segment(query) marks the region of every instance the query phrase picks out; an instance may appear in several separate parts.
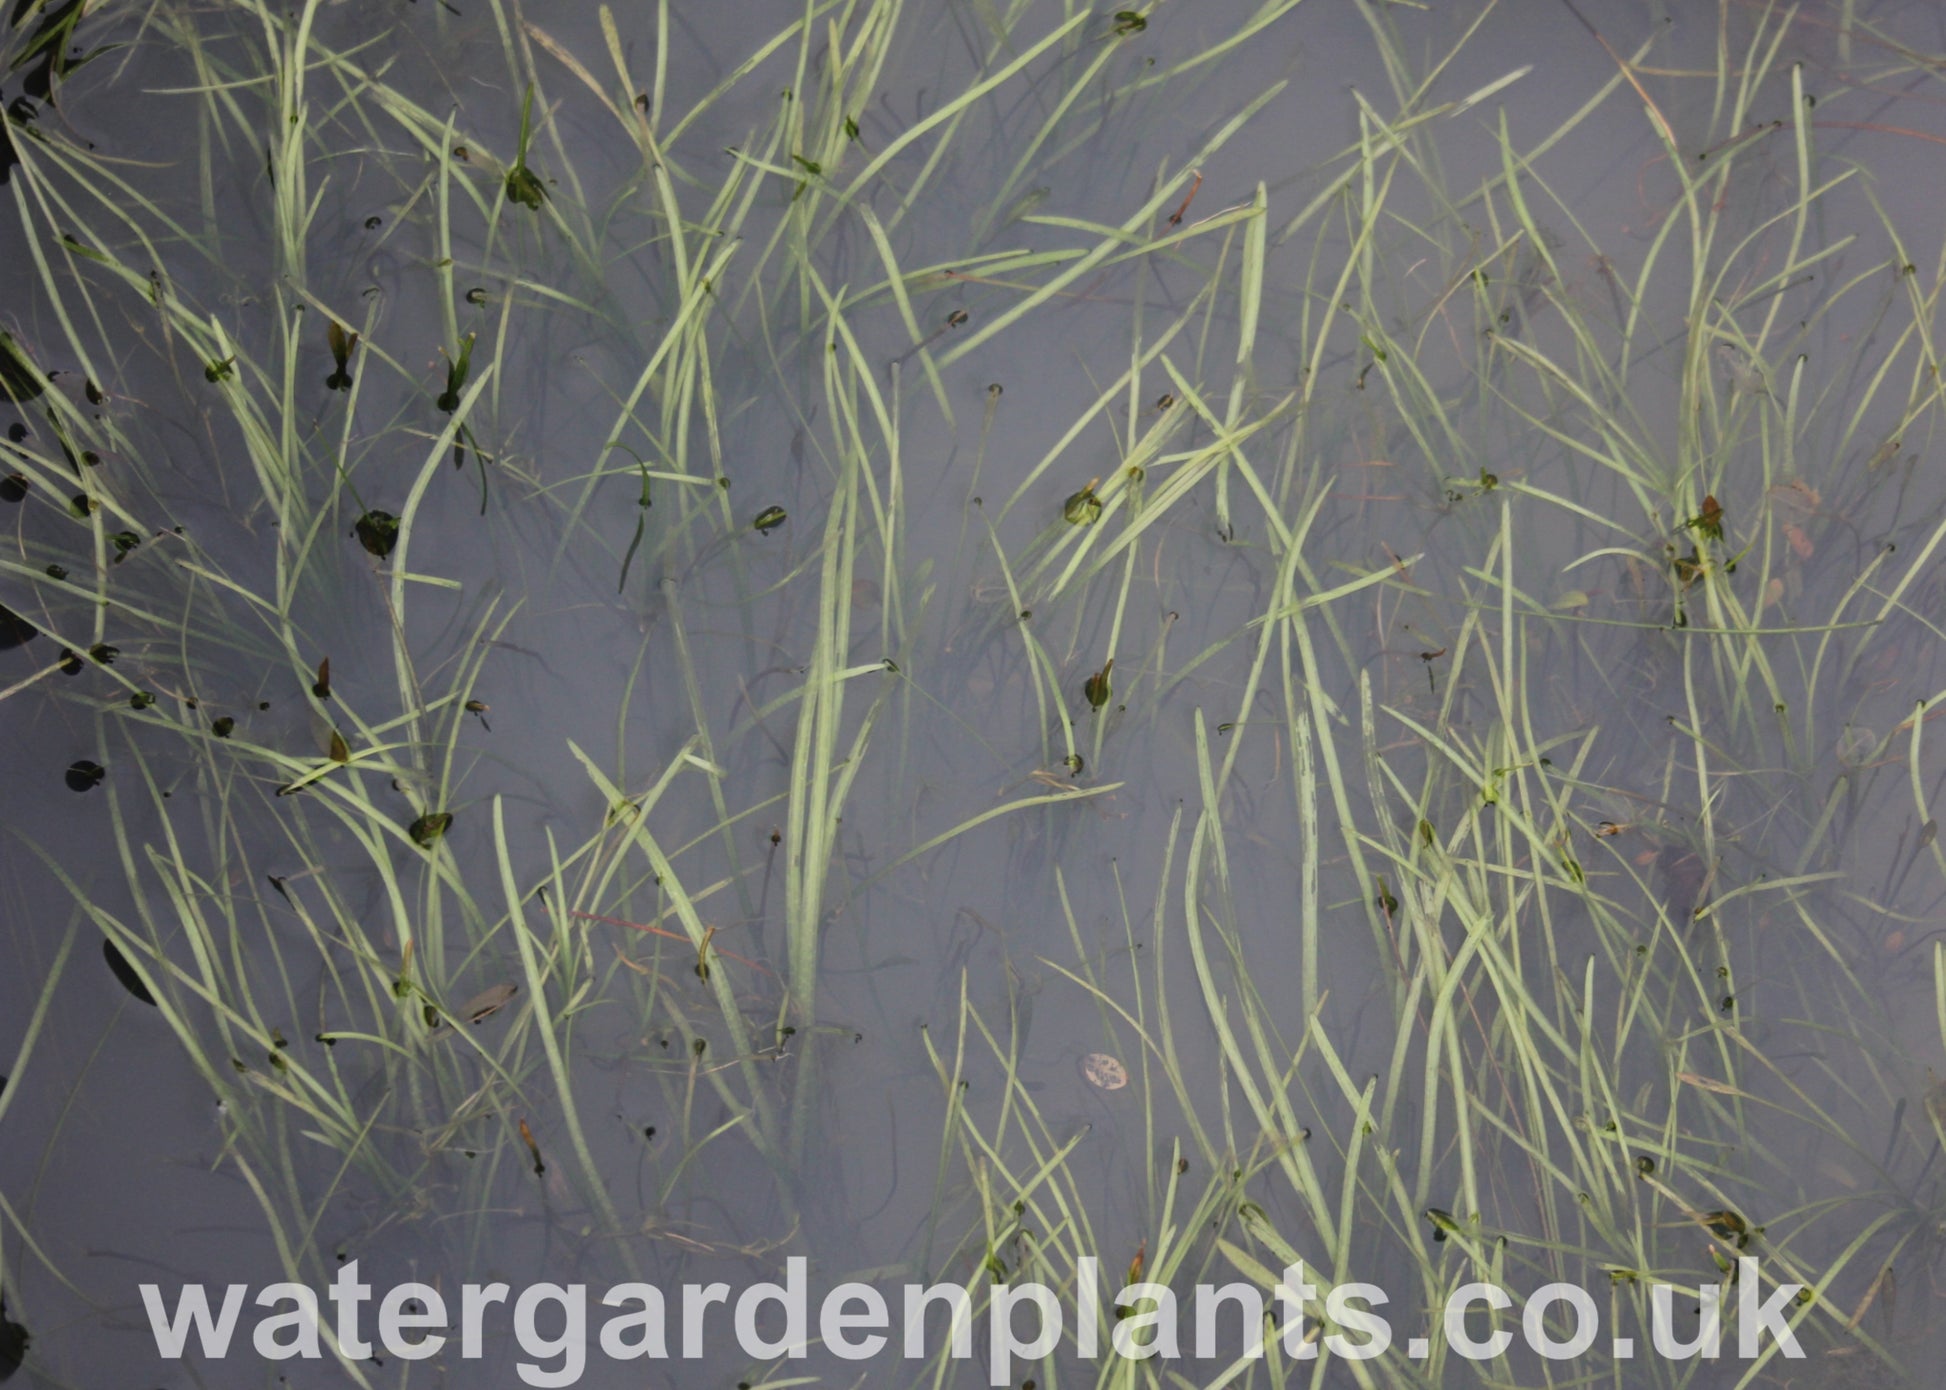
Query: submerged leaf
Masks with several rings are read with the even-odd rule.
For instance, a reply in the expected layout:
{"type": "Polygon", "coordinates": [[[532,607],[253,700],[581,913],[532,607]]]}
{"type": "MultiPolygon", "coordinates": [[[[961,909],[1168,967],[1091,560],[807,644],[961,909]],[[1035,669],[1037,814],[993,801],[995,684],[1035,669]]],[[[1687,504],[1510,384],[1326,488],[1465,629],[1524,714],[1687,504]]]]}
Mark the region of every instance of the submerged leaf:
{"type": "Polygon", "coordinates": [[[1656,871],[1659,886],[1672,913],[1691,920],[1706,904],[1706,886],[1709,875],[1707,866],[1702,857],[1683,843],[1666,845],[1654,852],[1652,861],[1656,871]]]}
{"type": "Polygon", "coordinates": [[[1734,382],[1736,390],[1749,394],[1768,394],[1766,384],[1760,368],[1748,357],[1732,344],[1725,342],[1718,345],[1716,352],[1718,359],[1734,382]]]}
{"type": "Polygon", "coordinates": [[[45,388],[41,376],[24,349],[6,332],[0,330],[0,389],[16,402],[23,402],[37,398],[43,394],[45,388]]]}
{"type": "Polygon", "coordinates": [[[25,619],[4,606],[0,606],[0,650],[24,645],[38,635],[38,630],[25,619]]]}
{"type": "Polygon", "coordinates": [[[103,939],[103,955],[111,971],[128,992],[141,1002],[155,1007],[156,1001],[149,989],[121,951],[111,939],[103,939]]]}
{"type": "Polygon", "coordinates": [[[435,403],[441,411],[450,414],[457,410],[464,389],[470,373],[470,355],[476,340],[475,333],[468,333],[460,340],[458,352],[449,359],[446,387],[435,403]]]}
{"type": "Polygon", "coordinates": [[[1079,1068],[1082,1078],[1096,1088],[1109,1091],[1121,1089],[1128,1085],[1129,1077],[1124,1064],[1111,1055],[1098,1052],[1089,1052],[1080,1059],[1079,1068]]]}
{"type": "Polygon", "coordinates": [[[461,1006],[460,1014],[474,1024],[479,1024],[506,1005],[518,992],[518,986],[510,983],[502,983],[485,989],[461,1006]]]}
{"type": "Polygon", "coordinates": [[[23,1364],[31,1338],[25,1326],[6,1317],[4,1300],[0,1300],[0,1381],[5,1381],[23,1364]]]}

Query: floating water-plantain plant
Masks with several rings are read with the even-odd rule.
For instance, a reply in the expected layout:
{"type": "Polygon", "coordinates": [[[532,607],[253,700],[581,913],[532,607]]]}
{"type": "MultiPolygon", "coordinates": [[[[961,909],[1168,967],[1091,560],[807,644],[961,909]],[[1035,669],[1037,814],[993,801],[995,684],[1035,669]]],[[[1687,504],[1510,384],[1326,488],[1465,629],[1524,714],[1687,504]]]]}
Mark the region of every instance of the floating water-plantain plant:
{"type": "Polygon", "coordinates": [[[1063,504],[1063,515],[1071,525],[1092,525],[1101,515],[1104,506],[1095,491],[1099,478],[1091,480],[1084,488],[1070,495],[1063,504]]]}
{"type": "Polygon", "coordinates": [[[525,159],[531,137],[531,111],[534,88],[529,84],[524,98],[519,140],[516,157],[505,178],[505,191],[510,201],[537,211],[543,207],[548,195],[544,184],[527,165],[525,159]]]}
{"type": "Polygon", "coordinates": [[[362,547],[371,554],[380,558],[388,557],[398,543],[399,521],[393,514],[380,510],[368,510],[360,516],[355,525],[355,533],[362,547]]]}
{"type": "Polygon", "coordinates": [[[1089,676],[1084,683],[1084,695],[1091,708],[1098,711],[1104,707],[1112,697],[1111,675],[1115,660],[1111,657],[1103,668],[1089,676]]]}
{"type": "Polygon", "coordinates": [[[326,385],[330,389],[349,392],[353,383],[348,367],[349,359],[359,340],[359,333],[349,332],[334,319],[328,324],[327,334],[329,347],[335,364],[335,371],[326,378],[326,385]]]}

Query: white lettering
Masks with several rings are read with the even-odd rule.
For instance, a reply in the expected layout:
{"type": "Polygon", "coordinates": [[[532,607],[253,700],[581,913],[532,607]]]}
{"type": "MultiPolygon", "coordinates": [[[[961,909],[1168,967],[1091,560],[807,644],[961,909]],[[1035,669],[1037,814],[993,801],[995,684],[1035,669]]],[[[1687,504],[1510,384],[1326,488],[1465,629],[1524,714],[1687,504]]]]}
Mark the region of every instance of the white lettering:
{"type": "Polygon", "coordinates": [[[1379,1356],[1390,1347],[1391,1333],[1389,1322],[1381,1316],[1351,1305],[1351,1299],[1377,1307],[1390,1301],[1388,1297],[1378,1286],[1365,1283],[1346,1283],[1333,1287],[1326,1296],[1324,1310],[1328,1322],[1349,1331],[1367,1334],[1365,1341],[1353,1343],[1337,1332],[1324,1337],[1325,1346],[1335,1355],[1346,1360],[1365,1360],[1379,1356]]]}
{"type": "Polygon", "coordinates": [[[683,1324],[683,1357],[688,1358],[699,1358],[704,1355],[702,1345],[705,1314],[710,1305],[727,1302],[730,1290],[728,1283],[717,1282],[706,1285],[685,1284],[684,1291],[683,1324]]]}
{"type": "Polygon", "coordinates": [[[552,1372],[530,1362],[517,1363],[516,1370],[523,1383],[544,1390],[553,1390],[574,1384],[581,1377],[585,1362],[585,1286],[542,1283],[524,1289],[516,1301],[514,1311],[515,1338],[522,1351],[539,1362],[560,1355],[563,1364],[552,1372]],[[562,1309],[564,1327],[559,1337],[544,1339],[538,1331],[536,1313],[542,1303],[552,1301],[562,1309]]]}
{"type": "Polygon", "coordinates": [[[1153,1309],[1131,1311],[1117,1321],[1111,1332],[1111,1344],[1116,1354],[1127,1359],[1147,1359],[1158,1355],[1173,1360],[1179,1356],[1176,1325],[1176,1303],[1173,1291],[1163,1284],[1138,1282],[1124,1287],[1117,1296],[1117,1306],[1128,1307],[1139,1302],[1150,1302],[1156,1305],[1153,1309]],[[1155,1335],[1147,1337],[1141,1335],[1152,1330],[1155,1335]]]}
{"type": "Polygon", "coordinates": [[[1225,1302],[1236,1302],[1241,1312],[1243,1337],[1243,1356],[1252,1359],[1262,1358],[1263,1351],[1264,1300],[1259,1290],[1252,1285],[1234,1282],[1212,1289],[1205,1285],[1199,1288],[1196,1304],[1195,1354],[1200,1358],[1213,1359],[1218,1356],[1216,1341],[1216,1316],[1219,1305],[1225,1302]]]}
{"type": "Polygon", "coordinates": [[[143,1284],[140,1289],[160,1356],[166,1359],[178,1359],[182,1356],[190,1325],[195,1327],[205,1358],[220,1358],[226,1355],[246,1291],[245,1285],[228,1285],[221,1313],[212,1324],[206,1291],[201,1284],[185,1285],[181,1291],[174,1315],[167,1314],[162,1306],[159,1285],[143,1284]]]}
{"type": "Polygon", "coordinates": [[[1047,1356],[1058,1342],[1062,1328],[1062,1315],[1059,1301],[1050,1289],[1036,1282],[1016,1287],[1004,1284],[994,1284],[989,1309],[990,1386],[1009,1386],[1013,1383],[1012,1360],[1016,1355],[1031,1360],[1047,1356]],[[1016,1338],[1012,1324],[1012,1311],[1019,1303],[1032,1303],[1040,1312],[1040,1325],[1034,1337],[1024,1343],[1016,1338]]]}
{"type": "Polygon", "coordinates": [[[510,1291],[509,1286],[502,1281],[482,1285],[467,1284],[462,1286],[462,1331],[461,1354],[463,1358],[476,1359],[483,1355],[482,1340],[482,1326],[486,1305],[506,1302],[510,1291]]]}
{"type": "Polygon", "coordinates": [[[737,1340],[745,1354],[755,1359],[771,1359],[779,1356],[802,1357],[807,1353],[807,1312],[804,1282],[807,1262],[804,1256],[787,1257],[785,1286],[767,1282],[753,1284],[741,1294],[736,1303],[734,1317],[737,1340]],[[784,1331],[780,1338],[774,1340],[761,1336],[756,1327],[756,1308],[765,1301],[780,1304],[784,1311],[784,1331]]]}
{"type": "Polygon", "coordinates": [[[1528,1346],[1545,1358],[1563,1361],[1581,1355],[1593,1344],[1599,1328],[1599,1313],[1590,1295],[1580,1287],[1556,1281],[1534,1291],[1523,1311],[1523,1330],[1528,1346]],[[1575,1329],[1566,1341],[1554,1341],[1545,1324],[1547,1309],[1557,1302],[1566,1302],[1574,1311],[1575,1329]]]}
{"type": "Polygon", "coordinates": [[[1659,1355],[1674,1360],[1690,1359],[1700,1353],[1704,1358],[1715,1359],[1720,1353],[1720,1288],[1715,1285],[1703,1286],[1699,1292],[1699,1325],[1696,1337],[1685,1344],[1676,1338],[1673,1326],[1673,1298],[1677,1290],[1673,1285],[1657,1283],[1651,1286],[1651,1320],[1652,1342],[1659,1355]]]}
{"type": "Polygon", "coordinates": [[[403,1360],[421,1360],[432,1356],[442,1349],[447,1339],[442,1336],[429,1336],[416,1341],[406,1340],[403,1332],[445,1326],[446,1312],[441,1295],[430,1286],[423,1283],[408,1282],[390,1289],[383,1297],[378,1311],[378,1329],[380,1341],[387,1351],[403,1360]],[[406,1312],[404,1305],[415,1300],[424,1302],[425,1307],[420,1313],[406,1312]]]}
{"type": "Polygon", "coordinates": [[[1779,1284],[1771,1297],[1760,1304],[1759,1262],[1753,1257],[1739,1256],[1738,1297],[1739,1354],[1747,1360],[1759,1355],[1761,1331],[1769,1330],[1786,1359],[1800,1359],[1804,1354],[1784,1320],[1783,1307],[1794,1300],[1804,1286],[1796,1283],[1779,1284]]]}
{"type": "Polygon", "coordinates": [[[352,1361],[364,1360],[372,1356],[372,1347],[358,1335],[359,1304],[371,1294],[371,1287],[357,1281],[358,1261],[354,1259],[338,1267],[327,1295],[336,1306],[335,1337],[342,1355],[352,1361]]]}
{"type": "Polygon", "coordinates": [[[318,1337],[320,1318],[319,1304],[315,1293],[305,1285],[294,1283],[275,1283],[265,1287],[256,1297],[255,1303],[263,1308],[287,1301],[296,1305],[291,1311],[267,1317],[260,1321],[253,1333],[253,1344],[258,1354],[266,1359],[279,1360],[297,1356],[314,1359],[321,1355],[318,1337]],[[280,1342],[275,1335],[286,1328],[297,1334],[290,1342],[280,1342]]]}
{"type": "Polygon", "coordinates": [[[659,1359],[666,1358],[664,1301],[661,1289],[647,1283],[625,1283],[611,1288],[602,1299],[604,1306],[618,1307],[629,1300],[641,1304],[641,1311],[612,1318],[605,1323],[600,1334],[600,1344],[605,1355],[613,1359],[624,1360],[649,1355],[659,1359]],[[640,1340],[630,1341],[624,1339],[623,1332],[640,1328],[640,1340]]]}
{"type": "Polygon", "coordinates": [[[924,1286],[910,1282],[903,1287],[905,1318],[903,1353],[907,1359],[924,1359],[927,1355],[924,1337],[924,1316],[928,1304],[945,1301],[950,1310],[951,1356],[963,1360],[972,1355],[972,1332],[969,1295],[964,1287],[947,1284],[924,1286]]]}
{"type": "Polygon", "coordinates": [[[1318,1356],[1317,1345],[1305,1335],[1305,1304],[1316,1301],[1318,1294],[1317,1287],[1304,1280],[1304,1264],[1300,1261],[1287,1266],[1275,1291],[1282,1312],[1284,1352],[1294,1359],[1309,1360],[1318,1356]]]}
{"type": "Polygon", "coordinates": [[[1501,1356],[1512,1341],[1512,1332],[1504,1330],[1496,1332],[1481,1342],[1472,1339],[1466,1327],[1465,1318],[1468,1307],[1477,1302],[1495,1309],[1504,1309],[1512,1306],[1512,1300],[1504,1291],[1491,1284],[1475,1282],[1461,1286],[1449,1297],[1444,1312],[1444,1329],[1447,1344],[1467,1359],[1482,1360],[1501,1356]]]}
{"type": "Polygon", "coordinates": [[[854,1342],[847,1337],[848,1331],[884,1329],[889,1325],[889,1313],[884,1297],[873,1286],[859,1282],[847,1282],[835,1286],[821,1302],[819,1325],[821,1337],[832,1352],[842,1359],[861,1360],[875,1355],[885,1347],[888,1338],[874,1334],[854,1342]],[[844,1308],[850,1303],[861,1303],[865,1310],[860,1313],[847,1313],[844,1308]]]}

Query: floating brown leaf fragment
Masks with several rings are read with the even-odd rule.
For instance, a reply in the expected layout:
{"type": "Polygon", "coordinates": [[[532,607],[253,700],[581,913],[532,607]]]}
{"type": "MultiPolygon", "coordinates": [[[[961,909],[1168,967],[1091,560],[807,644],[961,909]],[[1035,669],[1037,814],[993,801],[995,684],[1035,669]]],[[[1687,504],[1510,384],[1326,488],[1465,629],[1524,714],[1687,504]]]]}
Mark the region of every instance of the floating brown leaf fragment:
{"type": "Polygon", "coordinates": [[[316,679],[313,685],[313,694],[321,700],[331,699],[330,661],[328,656],[319,662],[316,679]]]}
{"type": "Polygon", "coordinates": [[[1699,513],[1688,521],[1688,525],[1704,537],[1722,540],[1724,510],[1713,493],[1705,496],[1699,513]]]}
{"type": "Polygon", "coordinates": [[[1129,1081],[1127,1070],[1119,1060],[1108,1054],[1097,1052],[1089,1052],[1080,1059],[1079,1070],[1083,1079],[1096,1088],[1107,1091],[1119,1090],[1127,1086],[1129,1081]]]}
{"type": "Polygon", "coordinates": [[[350,757],[350,750],[347,742],[342,734],[335,729],[331,731],[329,745],[329,755],[332,761],[340,764],[347,763],[350,757]]]}
{"type": "Polygon", "coordinates": [[[461,1005],[460,1014],[474,1024],[479,1024],[505,1006],[518,992],[518,986],[510,983],[503,983],[486,988],[461,1005]]]}
{"type": "Polygon", "coordinates": [[[1705,531],[1720,538],[1722,529],[1723,508],[1713,493],[1705,496],[1699,516],[1705,531]]]}

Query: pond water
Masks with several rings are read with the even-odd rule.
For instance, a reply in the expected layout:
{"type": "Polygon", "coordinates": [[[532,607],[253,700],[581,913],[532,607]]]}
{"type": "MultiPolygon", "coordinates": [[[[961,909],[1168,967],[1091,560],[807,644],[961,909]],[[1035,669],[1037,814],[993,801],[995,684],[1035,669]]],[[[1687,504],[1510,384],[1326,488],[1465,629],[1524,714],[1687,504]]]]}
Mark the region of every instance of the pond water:
{"type": "Polygon", "coordinates": [[[1851,1385],[1922,1382],[1940,1353],[1946,1214],[1946,849],[1938,844],[1946,512],[1938,443],[1944,34],[1929,6],[1171,3],[1120,11],[1025,0],[938,3],[121,5],[18,0],[0,20],[1,185],[0,908],[0,1373],[43,1384],[542,1383],[505,1307],[460,1351],[461,1285],[589,1287],[584,1384],[779,1384],[1851,1385]],[[1045,1284],[1063,1315],[1116,1327],[1120,1283],[1257,1285],[1298,1259],[1321,1287],[1304,1311],[1323,1358],[1245,1360],[1233,1310],[1214,1349],[1149,1360],[1054,1350],[993,1368],[984,1314],[1001,1285],[1045,1284]],[[417,1282],[450,1302],[451,1345],[426,1361],[324,1339],[316,1360],[260,1356],[248,1304],[229,1354],[161,1357],[140,1287],[328,1285],[352,1264],[377,1292],[417,1282]],[[813,1326],[803,1358],[753,1357],[720,1306],[690,1360],[618,1361],[597,1343],[604,1288],[776,1281],[801,1256],[811,1292],[868,1283],[894,1305],[891,1348],[848,1361],[813,1326]],[[1803,1285],[1781,1314],[1802,1351],[1700,1359],[1651,1351],[1656,1283],[1689,1338],[1701,1299],[1803,1285]],[[981,1317],[971,1358],[899,1356],[898,1291],[957,1283],[981,1317]],[[1441,1310],[1472,1282],[1506,1288],[1508,1352],[1476,1360],[1447,1344],[1441,1310]],[[1550,1283],[1585,1290],[1601,1335],[1562,1361],[1527,1346],[1522,1318],[1566,1341],[1569,1305],[1529,1300],[1550,1283]],[[1365,1360],[1332,1285],[1383,1289],[1392,1344],[1365,1360]]]}

